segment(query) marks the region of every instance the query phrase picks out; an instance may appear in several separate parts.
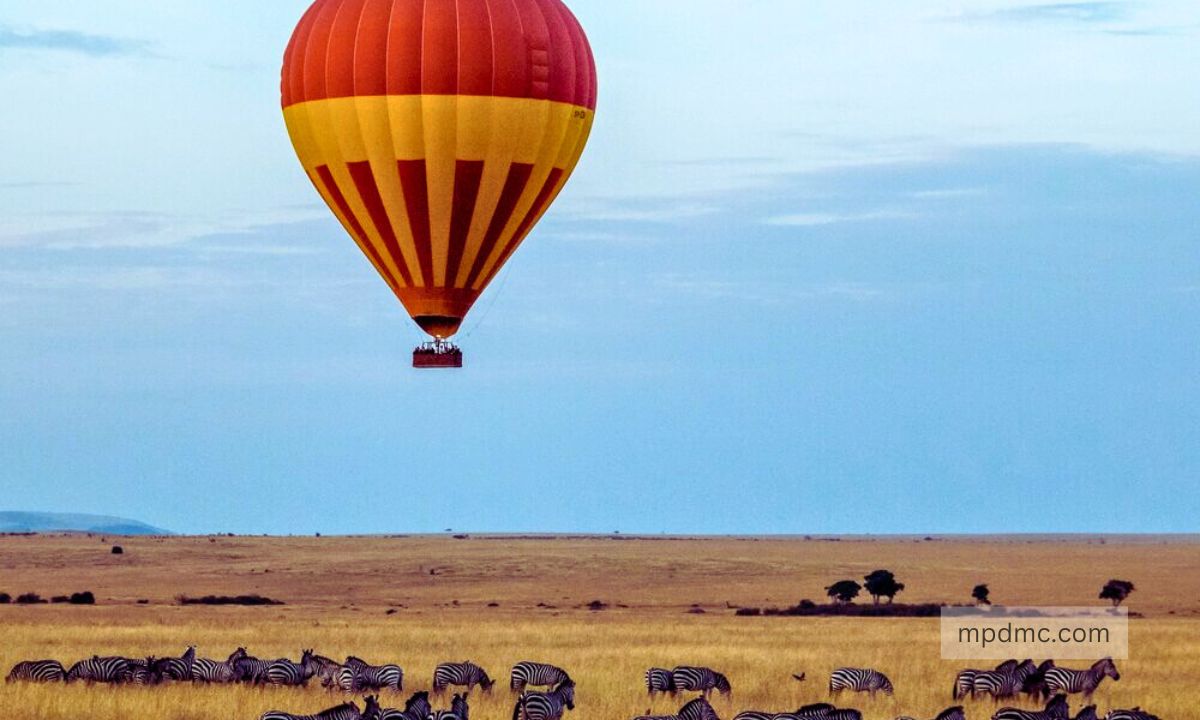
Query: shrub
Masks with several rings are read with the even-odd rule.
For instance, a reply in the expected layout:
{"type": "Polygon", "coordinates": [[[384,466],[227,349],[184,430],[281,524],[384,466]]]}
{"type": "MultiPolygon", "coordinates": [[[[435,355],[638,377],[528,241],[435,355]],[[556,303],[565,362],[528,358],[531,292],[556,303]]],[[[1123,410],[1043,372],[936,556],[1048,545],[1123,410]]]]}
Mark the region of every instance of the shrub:
{"type": "Polygon", "coordinates": [[[120,555],[124,553],[122,546],[114,545],[111,550],[111,554],[116,555],[120,555]]]}
{"type": "Polygon", "coordinates": [[[65,604],[69,602],[69,597],[64,595],[58,596],[53,596],[50,601],[53,604],[65,604]]]}
{"type": "Polygon", "coordinates": [[[12,598],[10,594],[6,593],[0,593],[0,604],[8,604],[12,602],[12,598]]]}
{"type": "Polygon", "coordinates": [[[762,615],[761,608],[747,607],[736,609],[735,614],[737,616],[752,616],[756,617],[762,615]]]}
{"type": "Polygon", "coordinates": [[[210,595],[197,598],[181,595],[176,598],[180,605],[232,605],[255,606],[284,605],[284,602],[254,594],[255,595],[223,596],[210,595]]]}
{"type": "Polygon", "coordinates": [[[26,593],[18,596],[16,599],[16,604],[43,604],[47,602],[36,593],[26,593]]]}
{"type": "Polygon", "coordinates": [[[68,602],[73,605],[95,605],[95,599],[94,594],[90,591],[84,591],[82,592],[73,593],[69,598],[68,602]]]}

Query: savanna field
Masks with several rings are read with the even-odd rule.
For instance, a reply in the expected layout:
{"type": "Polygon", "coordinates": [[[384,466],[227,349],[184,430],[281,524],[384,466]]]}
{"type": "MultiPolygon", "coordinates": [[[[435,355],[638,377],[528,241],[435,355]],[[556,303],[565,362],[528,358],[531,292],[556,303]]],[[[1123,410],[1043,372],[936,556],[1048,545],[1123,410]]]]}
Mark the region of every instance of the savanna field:
{"type": "MultiPolygon", "coordinates": [[[[52,658],[68,663],[96,654],[176,656],[193,643],[201,656],[222,659],[240,645],[259,657],[298,656],[305,647],[340,660],[351,653],[376,663],[396,662],[405,669],[405,693],[383,698],[386,706],[401,706],[410,692],[427,688],[437,662],[474,659],[499,681],[491,695],[472,694],[472,720],[509,720],[508,668],[526,658],[567,667],[578,684],[576,718],[619,720],[646,712],[670,713],[683,701],[647,700],[641,673],[651,665],[703,664],[725,671],[733,685],[732,698],[714,697],[714,706],[724,720],[745,709],[782,711],[825,700],[829,671],[842,665],[875,667],[892,677],[895,697],[842,696],[838,705],[858,707],[869,720],[907,715],[930,719],[948,705],[955,670],[972,663],[940,660],[937,619],[735,617],[733,607],[783,607],[807,598],[824,602],[824,585],[890,568],[907,587],[896,601],[966,603],[975,583],[989,583],[993,601],[1007,604],[1095,605],[1101,584],[1113,577],[1133,580],[1130,660],[1120,661],[1121,681],[1104,681],[1094,699],[1102,716],[1109,707],[1143,706],[1163,718],[1198,718],[1196,687],[1200,687],[1200,540],[1194,537],[1016,538],[670,539],[447,537],[308,538],[103,538],[99,536],[0,536],[0,592],[58,595],[91,590],[97,606],[0,606],[0,664],[5,672],[18,660],[52,658]],[[176,596],[231,595],[257,593],[287,604],[261,607],[180,606],[176,596]],[[122,544],[125,554],[111,555],[113,543],[122,544]],[[790,675],[803,672],[808,680],[798,684],[790,675]]],[[[254,720],[268,708],[311,713],[342,701],[314,684],[308,690],[176,685],[149,688],[11,684],[0,687],[0,718],[63,720],[254,720]]],[[[968,718],[989,718],[996,708],[990,701],[966,702],[968,718]]]]}

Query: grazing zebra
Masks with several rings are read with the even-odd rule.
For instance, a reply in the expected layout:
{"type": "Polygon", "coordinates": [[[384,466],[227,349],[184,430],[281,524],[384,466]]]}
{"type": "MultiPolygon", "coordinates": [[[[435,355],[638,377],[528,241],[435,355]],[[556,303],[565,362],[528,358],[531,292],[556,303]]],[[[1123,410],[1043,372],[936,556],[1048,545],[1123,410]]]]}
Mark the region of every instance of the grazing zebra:
{"type": "Polygon", "coordinates": [[[1112,710],[1105,716],[1105,720],[1159,720],[1158,716],[1152,714],[1142,710],[1138,707],[1131,709],[1120,709],[1112,710]]]}
{"type": "Polygon", "coordinates": [[[1026,659],[1015,668],[1011,670],[984,671],[976,673],[972,685],[972,696],[987,695],[996,700],[1010,698],[1016,695],[1022,689],[1024,681],[1038,671],[1036,666],[1031,659],[1026,659]]]}
{"type": "Polygon", "coordinates": [[[312,650],[304,650],[300,662],[296,663],[286,659],[273,662],[265,670],[265,680],[268,684],[278,686],[303,686],[314,676],[317,667],[312,650]]]}
{"type": "Polygon", "coordinates": [[[838,668],[831,674],[829,690],[835,696],[845,689],[857,692],[868,692],[873,696],[877,691],[881,691],[888,695],[892,695],[894,690],[892,683],[884,674],[872,669],[850,668],[838,668]]]}
{"type": "Polygon", "coordinates": [[[266,670],[276,662],[289,662],[285,659],[271,660],[262,660],[256,657],[245,654],[234,662],[233,667],[236,681],[257,684],[266,683],[266,670]]]}
{"type": "Polygon", "coordinates": [[[482,668],[468,661],[458,663],[441,663],[435,669],[433,677],[433,694],[438,695],[443,694],[449,685],[466,686],[469,692],[478,684],[485,692],[490,692],[494,682],[482,668]]]}
{"type": "Polygon", "coordinates": [[[550,664],[527,661],[522,661],[513,666],[511,673],[510,690],[514,692],[520,692],[525,690],[527,686],[552,687],[571,679],[569,675],[565,670],[550,664]]]}
{"type": "MultiPolygon", "coordinates": [[[[935,720],[966,720],[966,715],[962,706],[954,706],[944,710],[936,716],[935,720]]],[[[907,716],[897,717],[897,720],[915,720],[907,716]]]]}
{"type": "Polygon", "coordinates": [[[192,673],[195,660],[195,646],[189,646],[183,655],[177,658],[173,657],[161,658],[155,662],[152,669],[162,680],[183,681],[192,679],[192,673]]]}
{"type": "Polygon", "coordinates": [[[1111,677],[1115,682],[1121,678],[1112,658],[1105,658],[1096,662],[1088,670],[1074,670],[1062,667],[1053,667],[1048,669],[1045,674],[1046,687],[1052,692],[1063,692],[1069,694],[1082,693],[1086,699],[1090,698],[1105,677],[1111,677]]]}
{"type": "MultiPolygon", "coordinates": [[[[403,690],[403,671],[398,665],[388,664],[377,666],[372,665],[355,656],[349,656],[341,669],[353,668],[353,690],[372,690],[389,689],[399,692],[403,690]]],[[[343,690],[347,689],[345,685],[339,685],[343,690]]],[[[339,673],[339,682],[342,677],[339,673]]]]}
{"type": "Polygon", "coordinates": [[[38,661],[28,661],[20,662],[13,666],[6,678],[6,682],[34,682],[41,683],[60,682],[65,680],[66,672],[62,664],[55,660],[40,660],[38,661]]]}
{"type": "MultiPolygon", "coordinates": [[[[793,712],[772,713],[757,711],[746,711],[735,716],[734,720],[815,720],[833,717],[832,713],[855,712],[858,711],[841,711],[833,705],[828,703],[817,703],[804,706],[793,712]]],[[[838,715],[839,719],[852,717],[847,715],[838,715]]]]}
{"type": "Polygon", "coordinates": [[[433,713],[428,698],[429,692],[423,691],[416,693],[409,698],[403,711],[395,709],[383,709],[378,720],[426,720],[433,713]]]}
{"type": "Polygon", "coordinates": [[[1022,683],[1021,692],[1031,696],[1031,698],[1039,699],[1043,701],[1047,700],[1052,694],[1046,682],[1046,674],[1049,669],[1055,667],[1055,661],[1051,659],[1042,662],[1032,674],[1025,678],[1022,683]]]}
{"type": "Polygon", "coordinates": [[[239,647],[230,655],[226,661],[220,661],[204,658],[195,658],[192,667],[192,678],[194,682],[213,683],[230,683],[236,679],[235,666],[236,662],[248,656],[244,647],[239,647]]]}
{"type": "Polygon", "coordinates": [[[121,673],[120,682],[136,685],[145,686],[154,685],[162,682],[163,678],[158,671],[158,662],[153,656],[141,660],[133,659],[127,659],[128,664],[125,670],[121,673]]]}
{"type": "Polygon", "coordinates": [[[452,701],[450,710],[438,710],[431,712],[428,716],[428,720],[468,720],[469,708],[465,695],[455,694],[452,701]]]}
{"type": "Polygon", "coordinates": [[[566,710],[574,710],[574,693],[575,685],[573,681],[569,679],[556,686],[551,692],[526,691],[519,696],[514,707],[513,720],[560,720],[566,710]]]}
{"type": "Polygon", "coordinates": [[[704,698],[709,698],[714,689],[723,695],[731,694],[731,686],[725,675],[706,667],[678,666],[671,671],[673,685],[677,690],[702,692],[704,698]]]}
{"type": "Polygon", "coordinates": [[[130,661],[121,657],[105,657],[93,656],[92,658],[75,663],[66,673],[64,680],[69,683],[77,680],[81,680],[87,683],[120,683],[131,672],[130,661]]]}
{"type": "Polygon", "coordinates": [[[649,694],[652,698],[656,693],[667,693],[674,697],[677,692],[672,674],[670,670],[663,668],[654,667],[648,669],[645,673],[645,684],[649,694]]]}
{"type": "Polygon", "coordinates": [[[297,715],[281,711],[269,711],[260,716],[260,720],[363,720],[363,716],[358,706],[353,701],[323,711],[314,715],[297,715]]]}
{"type": "Polygon", "coordinates": [[[693,700],[682,706],[675,715],[659,716],[642,715],[633,720],[720,720],[714,709],[708,701],[701,697],[693,700]]]}
{"type": "Polygon", "coordinates": [[[1068,703],[1065,695],[1059,693],[1047,703],[1044,710],[1038,711],[1023,710],[1015,708],[1003,708],[993,715],[992,720],[1070,720],[1068,703]]]}
{"type": "MultiPolygon", "coordinates": [[[[952,699],[957,700],[962,699],[973,694],[974,680],[978,673],[989,672],[985,670],[975,669],[966,669],[961,671],[957,674],[952,692],[952,699]]],[[[1001,672],[1015,670],[1019,663],[1014,659],[1010,659],[996,666],[993,670],[1001,672]]]]}

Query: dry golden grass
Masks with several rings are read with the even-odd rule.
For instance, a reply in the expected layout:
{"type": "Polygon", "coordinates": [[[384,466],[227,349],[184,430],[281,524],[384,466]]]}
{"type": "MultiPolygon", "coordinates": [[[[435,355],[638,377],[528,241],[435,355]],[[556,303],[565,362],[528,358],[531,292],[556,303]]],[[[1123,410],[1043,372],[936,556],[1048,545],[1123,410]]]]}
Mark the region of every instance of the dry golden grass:
{"type": "MultiPolygon", "coordinates": [[[[427,687],[436,662],[472,658],[504,683],[514,661],[543,659],[568,667],[579,682],[577,719],[619,720],[651,708],[640,683],[647,666],[699,662],[724,669],[734,684],[733,699],[714,702],[723,719],[747,708],[782,710],[824,699],[829,670],[840,665],[873,666],[889,674],[898,688],[895,698],[842,698],[874,720],[906,714],[929,719],[948,704],[951,679],[961,663],[940,661],[936,619],[735,618],[725,604],[788,605],[841,577],[858,577],[877,567],[889,567],[908,585],[908,601],[961,601],[976,581],[990,582],[995,596],[1011,603],[1093,604],[1100,585],[1110,576],[1127,577],[1139,585],[1130,605],[1148,618],[1132,621],[1131,660],[1119,663],[1123,680],[1103,685],[1095,700],[1101,707],[1143,705],[1166,719],[1195,717],[1193,688],[1200,685],[1200,545],[1188,538],[1087,541],[946,540],[938,541],[681,540],[368,538],[356,539],[121,539],[126,555],[110,556],[99,538],[75,537],[0,537],[0,591],[51,594],[91,589],[101,603],[98,607],[0,607],[0,667],[35,656],[72,660],[98,653],[135,656],[177,654],[188,644],[198,644],[202,655],[221,657],[242,644],[261,657],[294,656],[307,646],[338,659],[354,652],[377,662],[396,661],[406,669],[406,691],[427,687]],[[289,605],[264,608],[181,607],[171,604],[174,595],[249,593],[278,597],[289,605]],[[595,613],[579,607],[595,598],[613,606],[595,613]],[[709,609],[703,616],[683,613],[694,602],[709,609]],[[802,685],[789,677],[802,670],[810,679],[802,685]]],[[[340,701],[321,690],[177,687],[119,688],[9,685],[0,688],[0,718],[19,720],[251,720],[270,707],[310,713],[340,701]]],[[[508,720],[512,706],[507,690],[499,686],[491,696],[473,696],[473,720],[508,720]]],[[[971,720],[991,717],[994,705],[968,704],[971,720]]],[[[651,707],[668,712],[677,704],[661,699],[651,707]]]]}

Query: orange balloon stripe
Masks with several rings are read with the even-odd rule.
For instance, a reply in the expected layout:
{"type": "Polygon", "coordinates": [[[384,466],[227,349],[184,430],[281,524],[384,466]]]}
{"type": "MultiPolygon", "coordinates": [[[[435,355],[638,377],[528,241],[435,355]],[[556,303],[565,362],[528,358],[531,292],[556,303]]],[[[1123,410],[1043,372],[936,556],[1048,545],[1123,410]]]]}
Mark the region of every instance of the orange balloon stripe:
{"type": "Polygon", "coordinates": [[[462,261],[476,206],[485,165],[483,161],[456,160],[456,167],[450,231],[450,239],[447,263],[446,285],[454,287],[462,261]]]}
{"type": "MultiPolygon", "coordinates": [[[[333,177],[329,167],[322,165],[315,169],[321,184],[317,188],[319,193],[331,199],[335,208],[348,226],[348,230],[357,241],[360,247],[368,256],[372,264],[393,290],[398,291],[402,285],[391,275],[382,258],[371,242],[362,225],[353,212],[333,177]]],[[[405,273],[405,284],[412,284],[402,264],[401,271],[405,273]]]]}
{"type": "Polygon", "coordinates": [[[368,162],[349,162],[347,166],[359,196],[366,208],[376,231],[383,241],[387,251],[402,273],[406,285],[413,285],[413,278],[403,262],[403,257],[399,243],[368,162]]]}
{"type": "Polygon", "coordinates": [[[425,160],[398,160],[397,164],[414,244],[425,286],[429,287],[435,285],[433,264],[428,193],[428,174],[425,160]]]}
{"type": "Polygon", "coordinates": [[[533,165],[524,163],[513,163],[510,168],[500,199],[482,244],[464,284],[467,287],[479,287],[479,279],[485,264],[498,243],[505,228],[508,224],[527,185],[533,170],[533,165]]]}
{"type": "Polygon", "coordinates": [[[560,168],[554,168],[551,172],[533,205],[504,249],[490,274],[484,278],[482,285],[486,286],[500,271],[516,249],[548,208],[560,188],[564,173],[560,168]]]}

